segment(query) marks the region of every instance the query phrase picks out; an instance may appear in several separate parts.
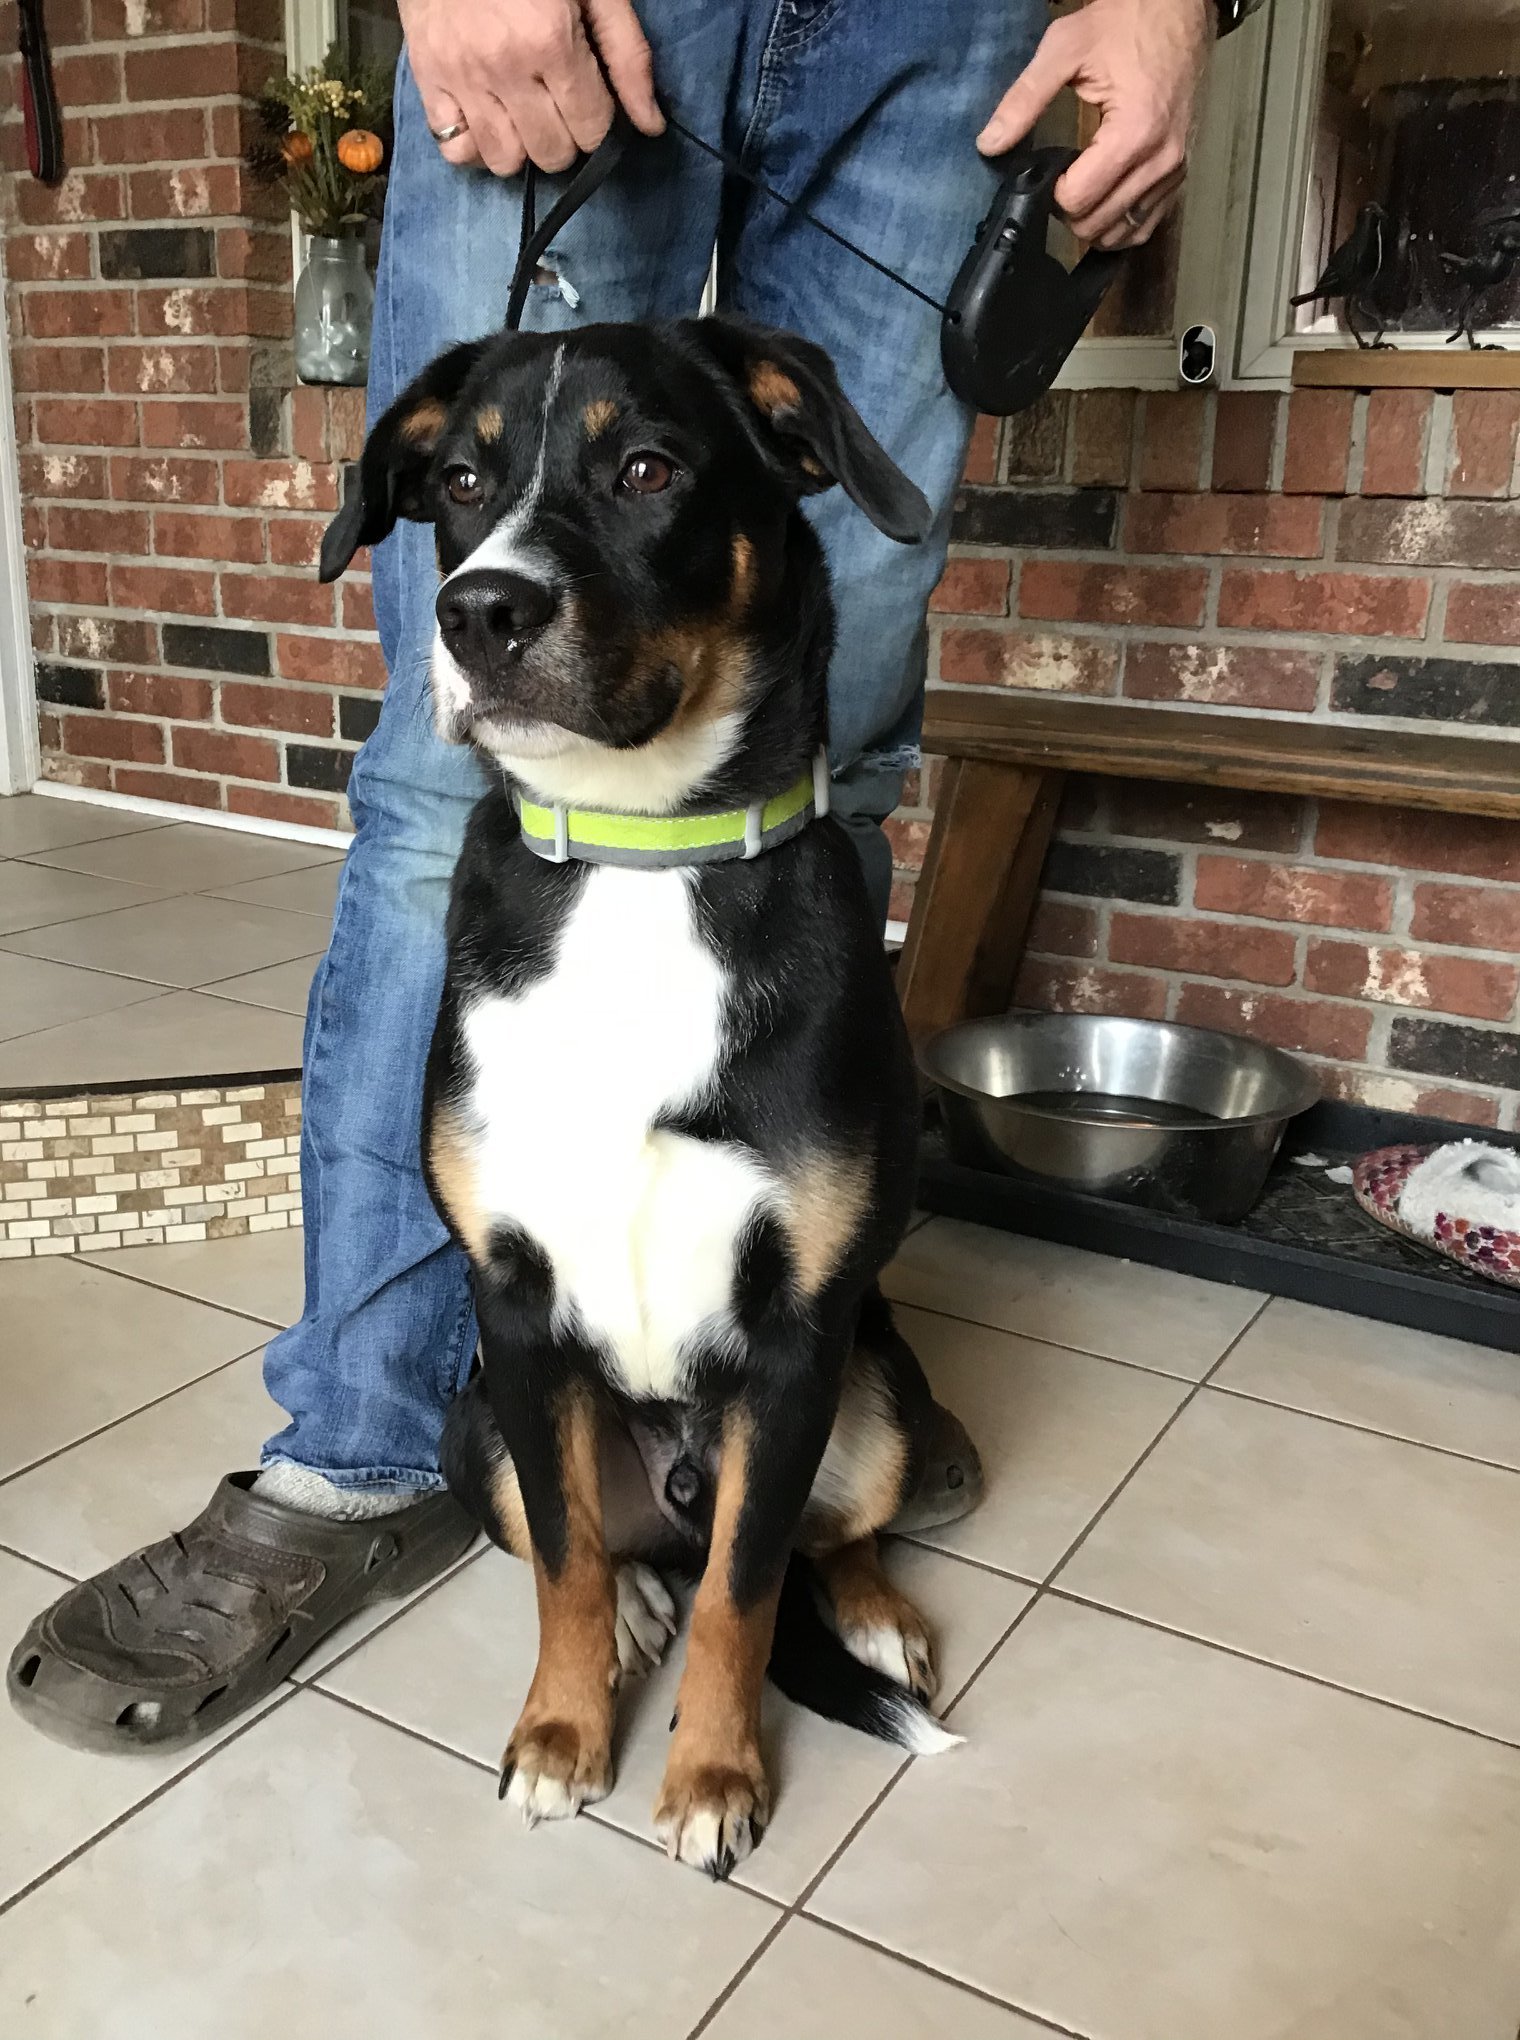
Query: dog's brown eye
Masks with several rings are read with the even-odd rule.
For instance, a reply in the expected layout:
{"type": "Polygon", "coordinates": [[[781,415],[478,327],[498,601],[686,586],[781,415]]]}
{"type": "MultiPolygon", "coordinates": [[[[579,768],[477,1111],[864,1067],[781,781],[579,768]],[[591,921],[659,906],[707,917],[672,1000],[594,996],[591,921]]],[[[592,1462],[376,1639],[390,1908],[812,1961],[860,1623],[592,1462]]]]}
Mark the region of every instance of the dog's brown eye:
{"type": "Polygon", "coordinates": [[[445,485],[447,492],[454,503],[463,507],[471,507],[479,504],[483,499],[484,490],[479,477],[473,469],[465,466],[450,468],[445,475],[445,485]]]}
{"type": "Polygon", "coordinates": [[[658,493],[666,489],[674,478],[675,470],[673,464],[662,456],[648,451],[634,454],[624,465],[619,478],[619,487],[631,493],[645,495],[658,493]]]}

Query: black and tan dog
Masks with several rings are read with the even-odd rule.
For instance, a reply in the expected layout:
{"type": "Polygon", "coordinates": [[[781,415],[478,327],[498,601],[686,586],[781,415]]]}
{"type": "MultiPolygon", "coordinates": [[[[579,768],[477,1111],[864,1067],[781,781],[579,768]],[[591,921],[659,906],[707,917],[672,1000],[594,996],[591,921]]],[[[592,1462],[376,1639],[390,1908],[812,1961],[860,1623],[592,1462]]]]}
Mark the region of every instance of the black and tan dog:
{"type": "Polygon", "coordinates": [[[908,543],[924,535],[928,506],[870,436],[817,348],[725,319],[494,338],[448,352],[380,420],[322,554],[326,579],[403,517],[435,522],[441,573],[433,683],[441,727],[474,743],[503,776],[473,814],[453,891],[447,979],[428,1071],[424,1147],[432,1194],[473,1265],[483,1368],[450,1415],[444,1466],[497,1542],[534,1563],[541,1627],[537,1673],[504,1757],[503,1788],[531,1819],[570,1814],[608,1792],[618,1667],[660,1656],[674,1617],[655,1565],[702,1571],[657,1825],[672,1855],[726,1876],[770,1817],[758,1722],[765,1670],[805,1704],[923,1752],[954,1741],[926,1710],[934,1675],[924,1622],[881,1571],[875,1535],[907,1507],[918,1523],[963,1512],[978,1490],[975,1453],[930,1390],[875,1287],[910,1215],[919,1106],[908,1046],[856,855],[825,807],[825,684],[833,629],[825,565],[799,499],[837,483],[884,533],[908,543]]]}

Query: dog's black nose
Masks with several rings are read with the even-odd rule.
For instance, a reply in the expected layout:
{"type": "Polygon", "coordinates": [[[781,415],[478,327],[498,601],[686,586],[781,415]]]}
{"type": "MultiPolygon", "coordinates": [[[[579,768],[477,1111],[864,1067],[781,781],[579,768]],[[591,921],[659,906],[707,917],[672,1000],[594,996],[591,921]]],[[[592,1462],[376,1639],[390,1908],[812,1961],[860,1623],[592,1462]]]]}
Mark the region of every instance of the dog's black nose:
{"type": "Polygon", "coordinates": [[[440,591],[435,611],[447,649],[463,664],[491,662],[515,651],[522,641],[548,623],[557,608],[557,592],[544,584],[506,569],[483,568],[451,578],[440,591]]]}

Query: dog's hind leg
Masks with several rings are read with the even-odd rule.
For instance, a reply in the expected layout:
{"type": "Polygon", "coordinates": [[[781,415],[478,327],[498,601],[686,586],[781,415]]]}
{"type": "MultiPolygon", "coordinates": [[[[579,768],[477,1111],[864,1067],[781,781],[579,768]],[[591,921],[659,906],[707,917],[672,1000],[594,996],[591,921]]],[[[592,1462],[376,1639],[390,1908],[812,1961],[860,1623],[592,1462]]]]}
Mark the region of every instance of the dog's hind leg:
{"type": "MultiPolygon", "coordinates": [[[[614,1411],[605,1408],[598,1412],[603,1521],[606,1544],[615,1564],[616,1636],[619,1665],[624,1676],[639,1676],[660,1664],[679,1623],[676,1604],[656,1566],[686,1556],[673,1550],[670,1526],[654,1502],[640,1453],[614,1411]]],[[[452,1493],[477,1517],[493,1542],[516,1557],[532,1563],[531,1540],[517,1472],[477,1374],[449,1407],[441,1449],[441,1462],[452,1493]]]]}
{"type": "Polygon", "coordinates": [[[928,1701],[937,1685],[932,1648],[922,1615],[888,1577],[881,1564],[876,1533],[949,1521],[967,1512],[981,1495],[981,1468],[973,1446],[956,1419],[936,1403],[916,1358],[878,1292],[871,1292],[862,1311],[832,1432],[803,1520],[798,1547],[812,1560],[832,1606],[837,1632],[852,1654],[928,1701]]]}

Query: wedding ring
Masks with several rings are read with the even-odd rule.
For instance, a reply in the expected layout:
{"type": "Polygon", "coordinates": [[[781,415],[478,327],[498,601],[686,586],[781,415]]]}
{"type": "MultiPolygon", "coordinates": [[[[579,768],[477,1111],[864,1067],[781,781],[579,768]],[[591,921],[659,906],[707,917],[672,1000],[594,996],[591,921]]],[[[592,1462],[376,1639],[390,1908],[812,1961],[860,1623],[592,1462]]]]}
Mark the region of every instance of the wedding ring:
{"type": "Polygon", "coordinates": [[[440,146],[457,139],[468,131],[468,122],[463,118],[440,129],[430,129],[433,138],[440,146]]]}
{"type": "Polygon", "coordinates": [[[1127,209],[1124,215],[1124,219],[1127,225],[1134,230],[1138,230],[1144,226],[1148,218],[1148,210],[1138,204],[1127,209]]]}

